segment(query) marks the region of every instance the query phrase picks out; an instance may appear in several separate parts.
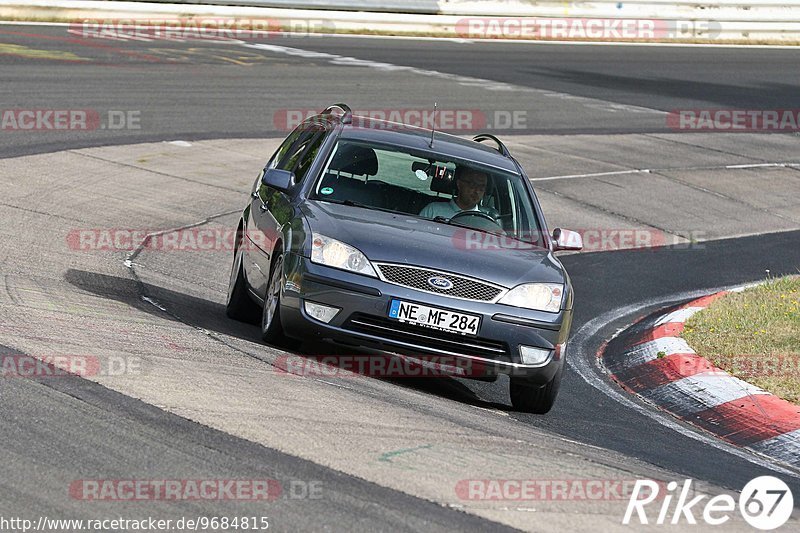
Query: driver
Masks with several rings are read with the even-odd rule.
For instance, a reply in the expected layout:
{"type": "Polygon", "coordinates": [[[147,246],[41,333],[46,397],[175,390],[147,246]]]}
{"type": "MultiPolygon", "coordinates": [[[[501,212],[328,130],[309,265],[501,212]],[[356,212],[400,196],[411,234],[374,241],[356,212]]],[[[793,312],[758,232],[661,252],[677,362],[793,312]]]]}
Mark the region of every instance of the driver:
{"type": "Polygon", "coordinates": [[[457,192],[456,196],[448,202],[433,202],[424,207],[418,215],[431,219],[440,216],[450,219],[456,214],[463,211],[479,211],[478,206],[485,193],[488,178],[486,173],[470,167],[458,166],[455,171],[455,180],[457,192]]]}

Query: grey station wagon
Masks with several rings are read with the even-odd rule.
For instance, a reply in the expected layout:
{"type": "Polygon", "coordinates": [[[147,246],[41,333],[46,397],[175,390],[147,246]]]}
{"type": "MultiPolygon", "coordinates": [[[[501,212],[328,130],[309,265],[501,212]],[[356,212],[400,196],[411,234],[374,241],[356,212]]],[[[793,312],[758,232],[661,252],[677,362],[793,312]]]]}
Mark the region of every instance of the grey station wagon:
{"type": "Polygon", "coordinates": [[[402,356],[442,356],[462,363],[463,377],[493,380],[501,373],[510,375],[510,400],[516,409],[538,413],[549,412],[557,395],[564,368],[573,307],[573,292],[568,275],[553,252],[582,249],[581,235],[564,229],[548,230],[538,200],[526,174],[501,141],[486,133],[469,140],[438,132],[355,116],[346,105],[338,104],[305,121],[286,138],[256,180],[239,224],[227,301],[227,314],[233,319],[260,322],[264,341],[276,345],[287,339],[317,340],[402,356]]]}

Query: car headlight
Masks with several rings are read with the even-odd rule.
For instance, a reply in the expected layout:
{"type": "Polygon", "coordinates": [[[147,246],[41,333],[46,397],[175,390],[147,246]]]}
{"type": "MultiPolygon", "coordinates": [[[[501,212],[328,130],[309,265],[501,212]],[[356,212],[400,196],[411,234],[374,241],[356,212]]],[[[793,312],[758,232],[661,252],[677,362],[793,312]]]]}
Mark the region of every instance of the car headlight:
{"type": "Polygon", "coordinates": [[[369,261],[364,254],[355,248],[342,242],[320,234],[314,233],[312,236],[312,247],[311,262],[370,276],[377,277],[377,274],[369,261]]]}
{"type": "Polygon", "coordinates": [[[560,311],[563,297],[564,287],[562,284],[541,283],[533,283],[519,285],[507,293],[498,303],[518,307],[555,313],[560,311]]]}

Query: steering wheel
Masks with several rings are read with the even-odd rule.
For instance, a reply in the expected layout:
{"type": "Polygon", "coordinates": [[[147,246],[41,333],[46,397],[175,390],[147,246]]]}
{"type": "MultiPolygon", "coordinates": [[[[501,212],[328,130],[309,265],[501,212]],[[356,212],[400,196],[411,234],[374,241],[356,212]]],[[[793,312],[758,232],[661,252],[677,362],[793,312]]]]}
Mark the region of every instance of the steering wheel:
{"type": "Polygon", "coordinates": [[[471,222],[463,222],[467,225],[475,227],[477,229],[489,229],[493,230],[498,229],[502,230],[502,227],[495,218],[490,215],[480,211],[471,210],[469,211],[462,211],[454,215],[450,220],[454,221],[461,218],[471,217],[476,224],[472,224],[471,222]],[[486,222],[490,222],[493,227],[487,227],[486,222]]]}

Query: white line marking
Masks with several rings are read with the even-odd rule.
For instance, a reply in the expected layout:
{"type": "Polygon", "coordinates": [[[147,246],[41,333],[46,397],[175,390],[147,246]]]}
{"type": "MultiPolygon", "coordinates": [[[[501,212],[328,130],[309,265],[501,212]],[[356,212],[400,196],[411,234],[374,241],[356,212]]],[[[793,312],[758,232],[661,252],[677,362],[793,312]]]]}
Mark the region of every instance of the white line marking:
{"type": "MultiPolygon", "coordinates": [[[[149,297],[145,296],[141,296],[141,299],[146,302],[152,305],[162,311],[167,312],[168,312],[167,308],[162,305],[157,301],[149,297]]],[[[132,269],[133,267],[129,265],[125,265],[132,269]]]]}
{"type": "Polygon", "coordinates": [[[471,407],[494,414],[502,416],[509,417],[509,413],[504,411],[500,411],[496,409],[487,408],[479,406],[473,405],[471,405],[471,407]]]}
{"type": "Polygon", "coordinates": [[[753,283],[749,284],[738,287],[736,287],[730,290],[730,292],[739,293],[743,292],[751,288],[753,288],[764,284],[768,282],[766,281],[761,281],[763,282],[753,283]]]}
{"type": "Polygon", "coordinates": [[[794,163],[762,163],[760,164],[749,164],[729,165],[724,168],[729,169],[747,169],[760,168],[781,167],[779,168],[790,166],[794,163]]]}
{"type": "Polygon", "coordinates": [[[356,390],[352,388],[341,384],[328,381],[320,379],[314,379],[314,381],[327,384],[328,385],[344,389],[351,390],[356,390]]]}
{"type": "Polygon", "coordinates": [[[594,173],[566,175],[531,178],[530,181],[542,181],[563,179],[582,178],[588,178],[608,176],[647,173],[652,172],[648,169],[631,169],[633,170],[613,171],[594,173]]]}
{"type": "Polygon", "coordinates": [[[800,479],[800,473],[778,465],[773,458],[753,454],[693,429],[684,426],[667,414],[644,406],[634,401],[629,394],[601,379],[600,375],[605,373],[594,353],[587,354],[583,348],[588,340],[593,337],[609,322],[621,316],[630,316],[648,307],[686,299],[695,299],[728,288],[720,288],[712,291],[691,291],[653,299],[608,311],[586,323],[574,333],[571,343],[574,354],[569,360],[569,364],[583,380],[620,404],[682,435],[724,452],[728,453],[758,466],[795,478],[800,479]]]}
{"type": "Polygon", "coordinates": [[[446,79],[465,86],[478,86],[491,91],[518,91],[528,89],[505,83],[445,73],[442,72],[362,59],[277,45],[265,44],[252,44],[241,41],[242,46],[307,59],[316,59],[325,60],[333,65],[372,68],[382,71],[395,72],[408,72],[419,75],[446,79]]]}
{"type": "Polygon", "coordinates": [[[529,181],[542,181],[564,179],[589,178],[618,175],[639,174],[647,174],[657,172],[679,171],[702,170],[733,170],[763,168],[793,168],[800,165],[800,163],[759,163],[757,164],[747,164],[712,166],[688,167],[653,168],[651,169],[632,169],[616,171],[610,171],[594,173],[552,176],[533,178],[529,181]]]}
{"type": "Polygon", "coordinates": [[[239,41],[242,46],[303,58],[327,60],[330,64],[371,68],[383,71],[398,72],[408,72],[414,74],[448,80],[463,86],[476,87],[490,91],[509,91],[533,93],[571,101],[583,105],[588,108],[611,112],[624,111],[639,113],[666,114],[666,112],[650,108],[609,102],[603,100],[532,88],[480,78],[459,75],[437,71],[362,59],[277,45],[239,41]]]}

